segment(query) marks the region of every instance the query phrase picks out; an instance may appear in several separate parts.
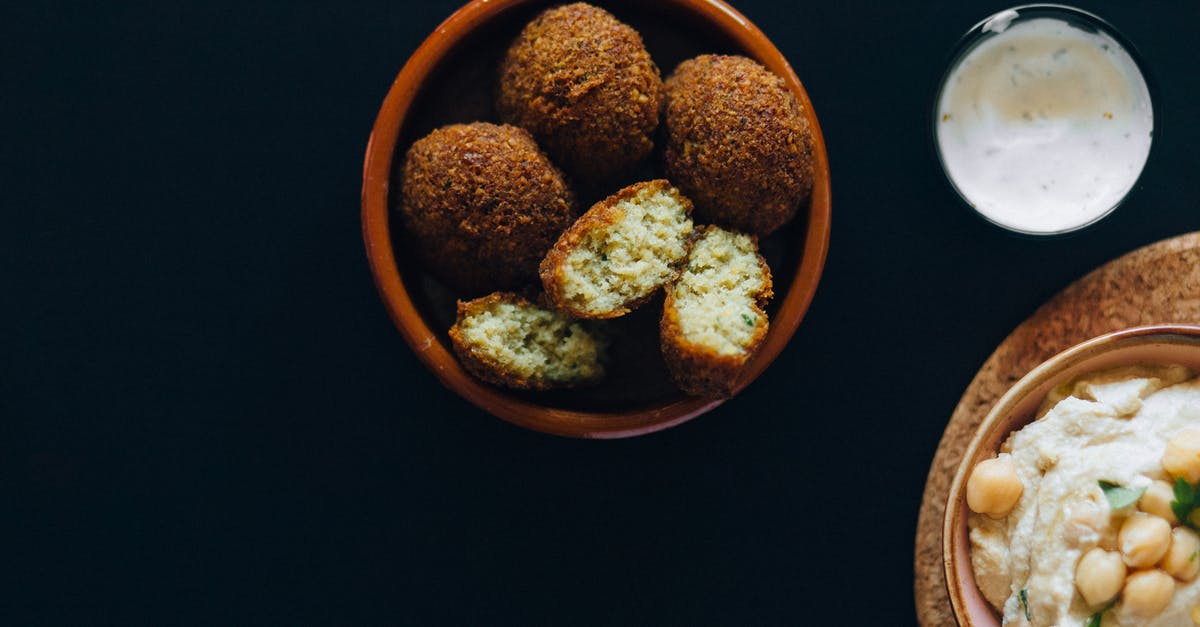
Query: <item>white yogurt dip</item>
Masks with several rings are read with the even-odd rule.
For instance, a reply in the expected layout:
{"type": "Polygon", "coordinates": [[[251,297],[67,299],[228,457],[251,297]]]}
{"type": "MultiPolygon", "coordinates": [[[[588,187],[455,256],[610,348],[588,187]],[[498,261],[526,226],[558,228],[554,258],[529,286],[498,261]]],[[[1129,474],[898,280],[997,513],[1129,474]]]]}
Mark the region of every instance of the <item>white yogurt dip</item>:
{"type": "Polygon", "coordinates": [[[998,13],[982,25],[982,40],[958,60],[945,79],[937,105],[936,138],[944,168],[959,193],[986,219],[1012,230],[1033,234],[1062,233],[1090,224],[1116,207],[1134,186],[1149,156],[1154,118],[1148,86],[1134,59],[1114,38],[1102,31],[1090,32],[1061,19],[1031,16],[1024,18],[1012,10],[998,13]]]}

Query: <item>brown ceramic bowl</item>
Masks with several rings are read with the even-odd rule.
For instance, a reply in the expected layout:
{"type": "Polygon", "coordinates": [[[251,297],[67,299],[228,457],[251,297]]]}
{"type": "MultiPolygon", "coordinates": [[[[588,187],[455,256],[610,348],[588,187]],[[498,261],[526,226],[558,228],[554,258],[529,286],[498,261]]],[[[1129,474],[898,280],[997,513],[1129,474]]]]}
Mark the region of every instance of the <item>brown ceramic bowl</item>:
{"type": "MultiPolygon", "coordinates": [[[[658,350],[657,320],[661,312],[661,299],[620,320],[623,338],[608,379],[595,389],[550,393],[527,393],[500,389],[473,378],[459,364],[449,346],[447,331],[454,321],[454,295],[429,277],[400,243],[398,220],[394,220],[399,186],[397,172],[405,151],[414,140],[447,123],[498,120],[491,107],[495,70],[507,46],[525,24],[541,10],[559,3],[540,0],[473,0],[453,14],[430,35],[406,63],[387,94],[370,137],[365,158],[362,197],[362,222],[367,253],[376,284],[392,319],[416,354],[442,383],[472,403],[502,419],[535,430],[571,437],[610,438],[634,436],[674,426],[718,406],[721,401],[684,396],[669,383],[658,350]]],[[[595,2],[638,30],[665,78],[681,60],[705,53],[736,53],[752,57],[783,78],[804,107],[813,132],[814,186],[810,201],[793,222],[761,243],[774,275],[776,297],[768,311],[772,322],[765,342],[736,387],[739,391],[761,374],[790,340],[813,298],[827,252],[830,227],[830,179],[825,144],[808,95],[786,59],[751,22],[720,0],[602,0],[595,2]]],[[[617,189],[593,196],[581,192],[582,208],[617,189]]],[[[631,182],[656,177],[648,165],[631,182]]]]}
{"type": "Polygon", "coordinates": [[[976,464],[995,455],[1008,435],[1030,423],[1044,398],[1057,385],[1088,373],[1114,367],[1142,364],[1161,365],[1180,364],[1200,372],[1200,326],[1182,325],[1160,325],[1127,329],[1104,335],[1077,345],[1051,358],[1034,369],[1020,380],[1000,399],[986,416],[969,444],[950,487],[943,529],[943,560],[948,591],[958,624],[965,626],[992,627],[1000,625],[1000,620],[977,588],[970,562],[965,487],[970,473],[976,464]]]}

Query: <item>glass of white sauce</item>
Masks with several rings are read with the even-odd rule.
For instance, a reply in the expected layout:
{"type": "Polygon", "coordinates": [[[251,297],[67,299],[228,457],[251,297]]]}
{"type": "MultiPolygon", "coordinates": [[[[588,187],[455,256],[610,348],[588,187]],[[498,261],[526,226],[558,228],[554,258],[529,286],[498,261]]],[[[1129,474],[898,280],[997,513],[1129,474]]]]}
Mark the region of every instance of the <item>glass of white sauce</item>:
{"type": "Polygon", "coordinates": [[[1034,236],[1063,234],[1089,226],[1111,213],[1133,189],[1148,159],[1154,132],[1154,114],[1149,86],[1131,45],[1105,21],[1079,9],[1056,5],[1026,5],[999,12],[976,25],[964,37],[940,85],[936,99],[933,124],[937,154],[952,187],[983,219],[1011,231],[1034,236]]]}

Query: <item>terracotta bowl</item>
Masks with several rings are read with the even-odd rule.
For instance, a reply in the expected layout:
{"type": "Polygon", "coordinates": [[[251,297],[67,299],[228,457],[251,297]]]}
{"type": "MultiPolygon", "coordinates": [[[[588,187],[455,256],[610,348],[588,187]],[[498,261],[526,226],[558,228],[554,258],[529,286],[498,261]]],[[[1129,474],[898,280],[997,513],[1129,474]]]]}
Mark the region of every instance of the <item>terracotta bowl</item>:
{"type": "Polygon", "coordinates": [[[977,588],[970,563],[965,486],[970,473],[976,464],[995,455],[1008,435],[1030,423],[1044,398],[1055,386],[1088,373],[1114,367],[1140,364],[1163,365],[1180,364],[1200,372],[1200,326],[1180,325],[1159,325],[1133,328],[1104,335],[1077,345],[1047,360],[1019,380],[996,404],[986,416],[969,444],[950,487],[943,529],[943,560],[948,591],[955,617],[960,625],[985,627],[1000,626],[1000,619],[977,588]]]}
{"type": "MultiPolygon", "coordinates": [[[[716,407],[721,401],[683,396],[669,383],[659,354],[657,326],[661,299],[620,320],[622,340],[615,345],[614,367],[606,381],[594,389],[551,393],[526,393],[500,389],[476,380],[461,367],[449,346],[447,331],[454,321],[456,295],[430,278],[402,245],[396,215],[399,165],[410,143],[437,127],[454,122],[497,121],[492,106],[495,70],[506,48],[524,25],[541,10],[559,3],[536,0],[473,0],[453,14],[430,35],[405,64],[384,100],[367,146],[362,193],[362,223],[368,258],[378,289],[393,320],[417,356],[443,384],[477,406],[505,420],[535,430],[571,437],[614,438],[643,434],[676,425],[716,407]]],[[[665,78],[681,60],[703,53],[735,53],[752,57],[783,78],[802,104],[813,132],[815,182],[810,201],[792,223],[760,243],[773,272],[776,296],[769,309],[770,330],[761,349],[735,388],[739,391],[763,372],[790,340],[812,300],[827,253],[830,225],[830,178],[824,141],[808,95],[786,59],[751,22],[720,0],[600,0],[598,4],[638,30],[665,78]]],[[[616,188],[592,195],[577,188],[584,209],[616,188]]],[[[658,176],[653,159],[629,183],[658,176]]]]}

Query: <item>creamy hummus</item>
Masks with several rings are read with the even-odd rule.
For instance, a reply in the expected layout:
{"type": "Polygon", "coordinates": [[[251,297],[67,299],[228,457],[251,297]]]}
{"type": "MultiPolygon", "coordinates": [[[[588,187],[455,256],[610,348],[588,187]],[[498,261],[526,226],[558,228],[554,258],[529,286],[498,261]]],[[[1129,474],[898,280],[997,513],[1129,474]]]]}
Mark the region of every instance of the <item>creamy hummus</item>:
{"type": "MultiPolygon", "coordinates": [[[[1169,480],[1160,463],[1168,439],[1186,428],[1200,426],[1200,380],[1182,366],[1125,368],[1097,373],[1055,390],[1046,401],[1037,420],[1011,435],[1001,448],[1000,457],[1010,459],[1025,489],[1012,512],[1000,520],[972,512],[969,517],[972,565],[979,589],[1002,614],[1004,625],[1084,626],[1098,609],[1087,605],[1075,588],[1075,571],[1082,554],[1095,547],[1114,549],[1121,524],[1138,506],[1113,511],[1098,483],[1102,480],[1137,490],[1157,479],[1169,480]]],[[[1192,627],[1191,611],[1200,604],[1200,578],[1189,582],[1175,582],[1175,593],[1168,607],[1152,619],[1134,619],[1119,601],[1105,614],[1103,624],[1192,627]]]]}

